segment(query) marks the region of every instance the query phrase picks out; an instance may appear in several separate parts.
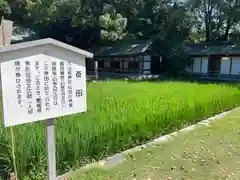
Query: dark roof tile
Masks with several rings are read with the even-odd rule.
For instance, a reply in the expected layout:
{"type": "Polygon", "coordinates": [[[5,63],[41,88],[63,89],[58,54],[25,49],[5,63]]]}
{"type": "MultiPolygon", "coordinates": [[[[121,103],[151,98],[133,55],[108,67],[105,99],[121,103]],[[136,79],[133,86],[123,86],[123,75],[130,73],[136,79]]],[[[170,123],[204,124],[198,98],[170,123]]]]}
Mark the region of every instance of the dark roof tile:
{"type": "Polygon", "coordinates": [[[152,43],[151,41],[143,41],[145,42],[129,43],[130,44],[123,43],[119,43],[115,45],[111,46],[95,47],[91,49],[88,50],[93,53],[94,53],[95,56],[121,56],[134,55],[144,53],[148,50],[152,43]]]}
{"type": "Polygon", "coordinates": [[[205,43],[192,45],[187,48],[186,53],[193,56],[197,56],[212,55],[222,55],[229,54],[236,55],[240,54],[240,44],[236,43],[227,42],[223,43],[224,42],[220,43],[221,42],[217,43],[205,43]]]}

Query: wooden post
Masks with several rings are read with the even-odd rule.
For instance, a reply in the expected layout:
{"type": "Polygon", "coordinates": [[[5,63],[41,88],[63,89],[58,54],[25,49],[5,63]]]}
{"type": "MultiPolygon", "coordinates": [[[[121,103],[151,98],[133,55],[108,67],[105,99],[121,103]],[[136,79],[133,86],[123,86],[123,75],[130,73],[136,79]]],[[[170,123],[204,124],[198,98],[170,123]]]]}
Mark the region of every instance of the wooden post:
{"type": "Polygon", "coordinates": [[[120,60],[122,63],[122,72],[125,72],[124,59],[122,56],[120,60]]]}
{"type": "MultiPolygon", "coordinates": [[[[9,46],[10,46],[11,42],[12,34],[13,25],[13,21],[5,20],[4,21],[4,17],[2,17],[0,27],[0,47],[9,46]]],[[[14,169],[14,173],[11,173],[10,175],[10,179],[14,180],[18,180],[16,164],[15,149],[14,138],[13,129],[14,128],[10,127],[11,137],[12,155],[14,169]]]]}
{"type": "Polygon", "coordinates": [[[46,136],[45,134],[46,142],[46,149],[48,157],[48,180],[56,180],[56,163],[55,146],[54,128],[54,119],[49,119],[45,121],[45,126],[46,136]]]}
{"type": "Polygon", "coordinates": [[[9,46],[11,44],[11,40],[13,27],[13,21],[5,20],[4,20],[3,16],[1,21],[0,36],[0,46],[9,46]]]}
{"type": "Polygon", "coordinates": [[[98,80],[98,61],[96,59],[94,62],[94,66],[95,76],[96,80],[98,80]]]}
{"type": "Polygon", "coordinates": [[[3,26],[3,22],[2,24],[3,20],[3,16],[0,24],[0,47],[3,47],[4,45],[3,38],[4,40],[3,35],[4,37],[3,26]]]}

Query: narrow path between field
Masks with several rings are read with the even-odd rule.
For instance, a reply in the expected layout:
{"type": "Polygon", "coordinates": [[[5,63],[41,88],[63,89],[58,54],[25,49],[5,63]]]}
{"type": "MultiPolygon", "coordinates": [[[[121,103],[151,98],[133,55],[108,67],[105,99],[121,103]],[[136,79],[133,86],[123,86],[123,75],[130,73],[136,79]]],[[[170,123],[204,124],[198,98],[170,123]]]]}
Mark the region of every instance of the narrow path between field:
{"type": "Polygon", "coordinates": [[[212,123],[209,127],[202,127],[193,132],[179,135],[177,139],[155,147],[145,149],[139,152],[129,154],[124,162],[114,167],[106,169],[101,169],[81,170],[75,171],[72,175],[72,179],[77,180],[81,179],[88,180],[120,180],[124,179],[128,180],[154,180],[171,179],[182,180],[189,179],[193,180],[226,179],[237,180],[240,175],[240,107],[224,118],[212,123]]]}

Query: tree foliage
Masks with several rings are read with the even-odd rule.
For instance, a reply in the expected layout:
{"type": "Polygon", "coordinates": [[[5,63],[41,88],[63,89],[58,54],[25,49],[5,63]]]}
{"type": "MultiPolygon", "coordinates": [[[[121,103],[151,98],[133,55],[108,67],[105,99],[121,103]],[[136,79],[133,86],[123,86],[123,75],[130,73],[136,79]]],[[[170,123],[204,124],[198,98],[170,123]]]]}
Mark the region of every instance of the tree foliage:
{"type": "Polygon", "coordinates": [[[7,1],[3,0],[1,0],[0,3],[0,14],[1,18],[2,16],[11,14],[11,9],[7,1]]]}
{"type": "Polygon", "coordinates": [[[189,0],[187,4],[187,5],[192,7],[191,8],[193,14],[196,18],[195,24],[195,28],[204,32],[205,39],[206,41],[221,40],[227,40],[229,35],[234,28],[239,24],[240,20],[240,15],[239,6],[236,5],[237,1],[235,0],[189,0]]]}
{"type": "Polygon", "coordinates": [[[164,69],[170,69],[173,65],[177,69],[181,68],[185,65],[184,47],[189,43],[194,43],[204,41],[228,40],[229,36],[233,40],[239,40],[238,35],[239,35],[240,9],[235,0],[153,0],[58,0],[5,0],[0,5],[0,11],[1,15],[7,16],[18,24],[32,28],[39,34],[40,38],[47,37],[51,37],[74,45],[85,49],[98,44],[108,43],[120,41],[139,40],[147,40],[152,39],[154,42],[153,50],[162,52],[167,60],[164,63],[164,69]]]}
{"type": "Polygon", "coordinates": [[[99,27],[101,28],[100,35],[103,40],[110,41],[114,41],[122,40],[126,34],[125,31],[125,30],[127,26],[127,18],[125,18],[119,13],[117,13],[115,9],[108,4],[106,4],[104,10],[104,14],[99,16],[99,27]]]}

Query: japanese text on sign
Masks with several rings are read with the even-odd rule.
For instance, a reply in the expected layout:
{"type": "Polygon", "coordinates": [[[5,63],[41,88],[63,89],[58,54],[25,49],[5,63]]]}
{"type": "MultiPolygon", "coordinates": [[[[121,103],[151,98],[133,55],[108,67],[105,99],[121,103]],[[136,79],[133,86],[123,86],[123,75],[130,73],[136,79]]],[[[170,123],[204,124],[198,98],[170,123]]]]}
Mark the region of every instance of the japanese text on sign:
{"type": "Polygon", "coordinates": [[[61,106],[64,107],[65,103],[65,77],[64,66],[64,62],[60,62],[60,72],[61,86],[61,106]]]}
{"type": "Polygon", "coordinates": [[[72,97],[73,99],[72,94],[72,67],[70,66],[72,66],[70,62],[68,64],[68,102],[70,109],[73,105],[73,102],[72,97]]]}
{"type": "Polygon", "coordinates": [[[22,106],[22,93],[21,78],[20,67],[20,63],[19,61],[15,61],[15,67],[16,83],[16,93],[17,101],[18,105],[22,106]]]}
{"type": "Polygon", "coordinates": [[[56,62],[52,62],[52,76],[53,90],[53,105],[56,105],[54,106],[58,105],[58,91],[57,84],[58,86],[57,81],[57,69],[56,62]]]}
{"type": "Polygon", "coordinates": [[[14,113],[10,112],[8,113],[4,113],[4,117],[16,121],[23,118],[24,122],[12,122],[4,125],[9,126],[24,123],[26,118],[29,121],[36,121],[37,117],[40,119],[61,116],[74,113],[75,112],[81,112],[85,111],[86,105],[86,97],[85,93],[86,89],[85,74],[85,67],[74,64],[72,62],[64,61],[58,59],[52,60],[27,59],[22,61],[16,60],[7,62],[3,62],[1,69],[3,69],[2,75],[4,80],[4,76],[8,77],[8,82],[10,78],[14,78],[14,84],[10,83],[3,83],[3,91],[7,93],[3,96],[7,99],[3,106],[8,106],[17,111],[14,113]],[[10,101],[8,100],[12,98],[12,94],[14,94],[14,100],[10,101]]]}
{"type": "Polygon", "coordinates": [[[42,107],[41,93],[40,88],[40,69],[39,62],[37,61],[35,62],[36,78],[36,104],[37,112],[39,112],[39,114],[42,110],[41,111],[42,107]]]}

